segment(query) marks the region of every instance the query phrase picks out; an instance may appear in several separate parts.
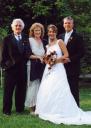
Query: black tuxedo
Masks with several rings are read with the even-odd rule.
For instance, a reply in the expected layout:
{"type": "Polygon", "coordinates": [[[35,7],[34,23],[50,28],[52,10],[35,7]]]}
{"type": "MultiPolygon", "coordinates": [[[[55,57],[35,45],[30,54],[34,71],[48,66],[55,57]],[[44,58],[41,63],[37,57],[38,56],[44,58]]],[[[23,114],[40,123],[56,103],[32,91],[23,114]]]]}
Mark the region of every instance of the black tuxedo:
{"type": "MultiPolygon", "coordinates": [[[[69,39],[67,44],[67,48],[69,55],[70,60],[71,62],[66,63],[68,64],[64,64],[66,71],[68,79],[68,80],[70,87],[72,93],[78,105],[79,105],[79,89],[78,84],[80,69],[80,60],[83,56],[84,54],[84,50],[83,41],[82,37],[78,35],[75,31],[73,31],[69,39]]],[[[63,35],[59,35],[59,38],[64,40],[65,34],[61,34],[63,35]]]]}
{"type": "Polygon", "coordinates": [[[22,39],[18,42],[14,35],[12,34],[4,38],[3,45],[2,60],[1,64],[2,66],[5,70],[5,80],[3,101],[3,112],[6,113],[11,113],[12,103],[12,98],[14,90],[15,88],[15,101],[16,111],[18,112],[22,112],[24,109],[24,105],[26,89],[26,62],[28,58],[31,53],[28,39],[23,33],[22,35],[22,39]],[[17,43],[20,43],[20,47],[19,44],[17,43]]]}

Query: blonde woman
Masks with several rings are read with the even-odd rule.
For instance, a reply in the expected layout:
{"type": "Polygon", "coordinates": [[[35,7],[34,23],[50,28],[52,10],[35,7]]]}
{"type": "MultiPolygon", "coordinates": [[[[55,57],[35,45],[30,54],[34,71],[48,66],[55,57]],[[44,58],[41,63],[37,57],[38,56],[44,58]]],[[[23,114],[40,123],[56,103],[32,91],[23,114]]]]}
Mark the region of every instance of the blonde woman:
{"type": "Polygon", "coordinates": [[[26,97],[25,106],[28,107],[29,107],[31,115],[32,114],[34,114],[36,103],[36,98],[40,83],[43,72],[45,66],[42,62],[42,59],[45,53],[45,46],[46,42],[43,38],[44,34],[44,28],[42,24],[38,23],[34,23],[30,28],[29,34],[29,38],[30,46],[32,51],[32,55],[30,56],[30,60],[27,64],[28,78],[28,85],[26,97]]]}

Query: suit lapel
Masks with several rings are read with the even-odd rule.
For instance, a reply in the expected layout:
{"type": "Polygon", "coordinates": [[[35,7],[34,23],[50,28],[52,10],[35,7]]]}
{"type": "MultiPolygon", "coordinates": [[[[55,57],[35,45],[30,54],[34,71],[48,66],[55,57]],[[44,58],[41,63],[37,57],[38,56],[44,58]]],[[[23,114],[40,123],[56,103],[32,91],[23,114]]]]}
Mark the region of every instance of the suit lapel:
{"type": "Polygon", "coordinates": [[[11,38],[12,42],[16,47],[17,45],[16,41],[17,42],[18,42],[13,33],[12,32],[11,38]]]}
{"type": "Polygon", "coordinates": [[[68,40],[67,46],[71,43],[73,42],[74,38],[75,32],[73,31],[69,39],[68,40]]]}
{"type": "Polygon", "coordinates": [[[22,53],[23,51],[23,43],[22,45],[23,40],[23,36],[22,34],[22,38],[19,43],[18,41],[15,37],[13,33],[11,36],[12,44],[16,47],[17,47],[19,52],[22,53]]]}

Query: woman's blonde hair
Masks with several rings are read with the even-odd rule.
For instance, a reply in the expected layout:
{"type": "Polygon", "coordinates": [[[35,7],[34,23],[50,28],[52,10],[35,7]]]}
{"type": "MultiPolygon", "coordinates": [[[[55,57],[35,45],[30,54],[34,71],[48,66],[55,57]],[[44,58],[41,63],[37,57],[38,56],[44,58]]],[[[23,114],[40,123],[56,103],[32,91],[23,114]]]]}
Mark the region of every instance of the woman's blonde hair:
{"type": "Polygon", "coordinates": [[[34,30],[37,26],[38,27],[41,29],[41,38],[43,38],[44,34],[44,26],[40,23],[36,23],[32,24],[32,25],[29,30],[29,37],[34,37],[34,30]]]}

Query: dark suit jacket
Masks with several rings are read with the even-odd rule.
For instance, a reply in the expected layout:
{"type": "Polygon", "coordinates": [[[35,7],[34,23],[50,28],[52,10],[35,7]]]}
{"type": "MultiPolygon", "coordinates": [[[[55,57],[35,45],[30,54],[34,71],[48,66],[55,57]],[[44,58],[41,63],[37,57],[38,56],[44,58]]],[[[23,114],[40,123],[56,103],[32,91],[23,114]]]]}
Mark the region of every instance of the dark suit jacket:
{"type": "MultiPolygon", "coordinates": [[[[83,38],[74,31],[73,32],[71,35],[69,41],[68,39],[67,48],[69,55],[69,59],[70,57],[71,62],[68,62],[68,63],[64,65],[66,69],[67,75],[70,76],[68,75],[75,76],[73,75],[78,76],[79,76],[80,70],[80,59],[83,57],[84,53],[84,47],[83,38]]],[[[65,40],[64,39],[65,34],[61,34],[63,35],[59,35],[59,39],[65,40]]]]}
{"type": "Polygon", "coordinates": [[[20,62],[23,63],[25,63],[27,59],[31,53],[28,39],[26,35],[22,34],[22,41],[21,39],[22,46],[22,50],[21,52],[17,44],[17,41],[13,34],[11,34],[9,35],[8,36],[4,38],[3,44],[2,59],[1,65],[4,69],[8,70],[6,69],[12,68],[12,67],[20,62]]]}

